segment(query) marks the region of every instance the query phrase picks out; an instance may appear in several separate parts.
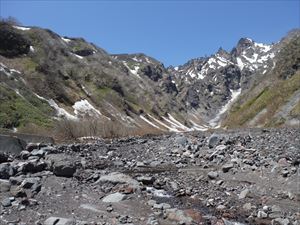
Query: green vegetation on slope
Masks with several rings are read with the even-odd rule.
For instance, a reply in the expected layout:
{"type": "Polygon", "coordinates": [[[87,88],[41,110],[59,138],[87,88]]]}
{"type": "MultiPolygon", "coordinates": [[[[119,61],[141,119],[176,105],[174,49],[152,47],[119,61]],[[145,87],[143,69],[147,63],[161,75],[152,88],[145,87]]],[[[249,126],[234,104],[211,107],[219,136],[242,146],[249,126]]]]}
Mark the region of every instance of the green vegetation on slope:
{"type": "Polygon", "coordinates": [[[32,123],[41,126],[45,127],[50,126],[52,121],[45,113],[47,110],[48,106],[41,101],[36,99],[31,103],[15,93],[14,91],[4,86],[0,85],[0,106],[1,110],[0,115],[0,128],[6,128],[21,127],[29,123],[32,123]]]}
{"type": "MultiPolygon", "coordinates": [[[[300,89],[300,71],[289,79],[285,80],[281,80],[271,87],[267,87],[258,95],[239,106],[237,106],[232,109],[230,114],[225,123],[229,126],[241,126],[248,122],[264,109],[267,109],[267,113],[264,116],[264,121],[267,122],[267,120],[272,118],[278,109],[287,102],[294,92],[300,89]]],[[[271,126],[276,124],[267,123],[267,125],[271,126]]]]}
{"type": "MultiPolygon", "coordinates": [[[[300,37],[296,36],[284,44],[276,59],[276,65],[272,71],[250,89],[249,93],[245,93],[241,98],[245,98],[243,103],[239,105],[239,103],[235,104],[224,122],[224,125],[230,127],[238,127],[245,126],[261,112],[265,109],[265,113],[259,117],[259,124],[266,126],[276,126],[285,122],[284,118],[279,120],[273,117],[276,113],[289,99],[294,93],[296,91],[300,89],[300,37]],[[258,94],[253,96],[253,92],[258,94]]],[[[296,117],[300,114],[296,107],[290,113],[292,117],[296,117]]]]}

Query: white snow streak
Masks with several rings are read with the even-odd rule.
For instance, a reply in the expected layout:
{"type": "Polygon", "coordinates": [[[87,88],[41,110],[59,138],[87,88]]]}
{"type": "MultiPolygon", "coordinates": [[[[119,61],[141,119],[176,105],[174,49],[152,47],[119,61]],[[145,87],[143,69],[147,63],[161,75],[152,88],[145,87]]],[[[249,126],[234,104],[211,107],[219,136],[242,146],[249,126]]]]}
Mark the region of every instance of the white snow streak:
{"type": "Polygon", "coordinates": [[[218,128],[220,127],[220,123],[219,123],[221,116],[222,115],[229,109],[232,104],[237,98],[241,93],[241,88],[237,90],[230,90],[231,94],[231,98],[220,110],[216,116],[216,117],[209,121],[210,126],[213,128],[218,128]]]}
{"type": "Polygon", "coordinates": [[[19,30],[26,31],[32,29],[30,28],[18,26],[13,26],[14,28],[19,30]]]}
{"type": "Polygon", "coordinates": [[[76,102],[74,102],[76,103],[72,106],[74,110],[75,115],[82,115],[87,114],[91,116],[94,115],[102,115],[99,110],[95,109],[87,100],[81,100],[76,102]]]}
{"type": "Polygon", "coordinates": [[[138,116],[147,123],[156,128],[162,130],[161,128],[154,124],[143,116],[142,115],[138,116]]]}
{"type": "Polygon", "coordinates": [[[62,40],[67,43],[71,42],[71,40],[67,38],[61,37],[62,40]]]}

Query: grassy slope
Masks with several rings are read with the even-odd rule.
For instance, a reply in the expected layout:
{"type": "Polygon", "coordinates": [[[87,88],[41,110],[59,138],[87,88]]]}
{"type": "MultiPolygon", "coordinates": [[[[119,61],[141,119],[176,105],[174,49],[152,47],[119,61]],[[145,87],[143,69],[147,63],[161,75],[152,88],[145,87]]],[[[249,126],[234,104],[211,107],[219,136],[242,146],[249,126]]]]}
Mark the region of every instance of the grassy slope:
{"type": "Polygon", "coordinates": [[[47,127],[51,125],[51,119],[49,119],[49,115],[44,114],[47,112],[51,112],[51,108],[46,103],[39,99],[35,99],[31,102],[25,99],[18,95],[12,90],[0,84],[0,106],[1,110],[0,115],[0,128],[5,128],[20,127],[24,126],[29,123],[33,123],[40,126],[47,127]]]}

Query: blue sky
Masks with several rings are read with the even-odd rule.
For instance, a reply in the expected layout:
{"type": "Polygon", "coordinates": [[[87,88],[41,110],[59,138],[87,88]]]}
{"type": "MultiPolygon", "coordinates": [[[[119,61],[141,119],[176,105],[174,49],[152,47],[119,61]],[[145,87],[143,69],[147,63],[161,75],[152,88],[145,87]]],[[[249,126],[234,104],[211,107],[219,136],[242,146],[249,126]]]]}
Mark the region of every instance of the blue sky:
{"type": "Polygon", "coordinates": [[[0,17],[14,16],[25,25],[48,28],[63,36],[76,37],[82,37],[112,53],[131,53],[142,52],[163,62],[166,66],[184,64],[188,59],[213,54],[220,47],[230,51],[241,37],[249,37],[258,42],[270,43],[279,41],[291,28],[300,28],[300,0],[267,0],[263,1],[257,0],[221,1],[215,0],[207,1],[201,0],[187,1],[181,0],[173,1],[169,0],[137,1],[69,0],[58,1],[42,0],[0,0],[0,17]]]}

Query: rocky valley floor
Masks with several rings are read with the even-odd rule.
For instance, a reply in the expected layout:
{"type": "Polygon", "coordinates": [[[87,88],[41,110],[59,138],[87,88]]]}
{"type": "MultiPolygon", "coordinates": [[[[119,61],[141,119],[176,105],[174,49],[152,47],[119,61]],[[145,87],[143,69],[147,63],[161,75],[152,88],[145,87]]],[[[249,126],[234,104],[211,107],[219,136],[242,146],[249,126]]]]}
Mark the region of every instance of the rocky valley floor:
{"type": "Polygon", "coordinates": [[[21,225],[62,225],[75,224],[104,225],[123,224],[140,225],[205,224],[220,225],[257,224],[300,225],[300,128],[284,128],[282,129],[257,129],[173,134],[113,140],[99,140],[89,143],[50,146],[41,144],[30,144],[18,155],[9,155],[0,152],[0,224],[21,225]]]}

